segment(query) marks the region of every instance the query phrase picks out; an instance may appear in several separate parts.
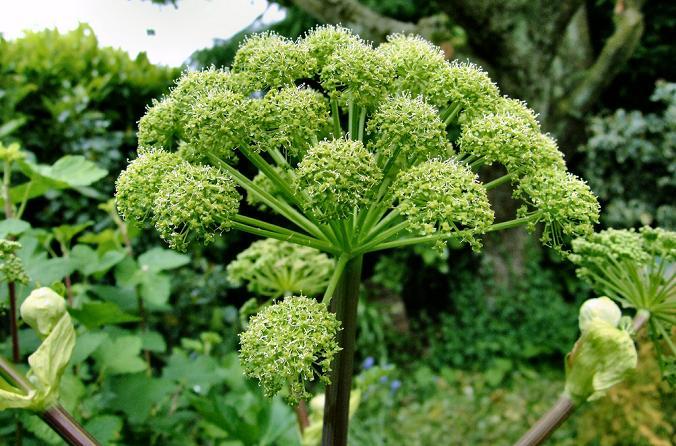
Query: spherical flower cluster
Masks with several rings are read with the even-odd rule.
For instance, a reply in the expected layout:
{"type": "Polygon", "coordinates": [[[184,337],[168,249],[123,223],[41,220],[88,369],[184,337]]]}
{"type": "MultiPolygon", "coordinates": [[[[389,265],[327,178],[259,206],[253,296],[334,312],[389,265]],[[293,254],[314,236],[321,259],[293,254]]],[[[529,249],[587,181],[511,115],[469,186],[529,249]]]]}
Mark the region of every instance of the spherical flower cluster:
{"type": "Polygon", "coordinates": [[[586,183],[571,173],[562,170],[548,169],[533,173],[521,179],[514,195],[526,203],[518,209],[518,217],[532,216],[529,227],[533,231],[536,223],[541,222],[545,225],[541,239],[543,243],[559,249],[564,241],[564,236],[574,238],[592,233],[594,224],[598,223],[599,213],[599,205],[595,196],[586,183]]]}
{"type": "Polygon", "coordinates": [[[442,50],[420,36],[395,34],[388,36],[386,43],[379,46],[377,50],[390,60],[393,66],[396,77],[392,86],[394,91],[407,92],[414,96],[422,95],[426,101],[438,107],[445,107],[448,101],[447,94],[442,88],[448,85],[442,81],[448,73],[448,63],[442,50]]]}
{"type": "Polygon", "coordinates": [[[325,305],[314,300],[303,296],[289,296],[281,302],[267,307],[250,320],[249,328],[240,335],[241,348],[240,357],[243,369],[248,376],[259,380],[266,395],[271,396],[288,386],[288,402],[293,405],[310,396],[305,387],[306,383],[317,379],[328,384],[333,358],[340,349],[336,340],[340,325],[334,314],[329,312],[325,305]]]}
{"type": "Polygon", "coordinates": [[[543,169],[563,169],[565,165],[562,154],[557,150],[555,142],[547,136],[540,133],[537,127],[534,127],[529,114],[489,113],[480,118],[474,119],[462,127],[462,133],[458,141],[462,153],[480,157],[488,164],[498,161],[505,166],[509,172],[519,175],[528,174],[543,169]]]}
{"type": "Polygon", "coordinates": [[[374,188],[381,181],[382,173],[376,163],[374,156],[367,150],[360,141],[339,139],[323,141],[309,149],[304,159],[299,163],[298,168],[299,189],[307,195],[308,209],[319,221],[339,220],[353,214],[355,209],[368,203],[374,188]]]}
{"type": "Polygon", "coordinates": [[[499,90],[495,84],[485,72],[479,67],[471,63],[462,62],[460,63],[454,61],[446,66],[444,75],[439,80],[440,84],[439,89],[446,94],[443,101],[453,106],[458,106],[463,111],[471,115],[475,115],[479,111],[491,109],[500,98],[499,90]]]}
{"type": "Polygon", "coordinates": [[[262,100],[261,120],[263,129],[256,142],[264,150],[282,149],[292,157],[296,159],[302,158],[308,148],[321,138],[327,136],[330,122],[328,102],[322,94],[309,88],[297,88],[292,86],[269,92],[262,100]]]}
{"type": "Polygon", "coordinates": [[[454,232],[463,231],[463,236],[475,249],[480,246],[474,236],[483,233],[493,221],[494,215],[489,203],[486,190],[478,181],[477,177],[469,168],[452,161],[429,160],[399,174],[393,186],[395,200],[398,208],[409,223],[411,230],[426,235],[438,232],[450,235],[454,232]]]}
{"type": "Polygon", "coordinates": [[[243,41],[234,58],[232,69],[233,73],[245,72],[257,74],[250,77],[253,88],[261,90],[267,88],[273,88],[293,84],[296,79],[310,78],[314,70],[314,59],[310,57],[307,47],[295,44],[292,40],[271,32],[251,35],[243,41]]]}
{"type": "Polygon", "coordinates": [[[392,80],[394,76],[394,69],[389,59],[384,55],[374,50],[370,44],[359,42],[339,47],[331,54],[322,70],[320,77],[322,85],[328,92],[330,97],[338,99],[342,105],[354,104],[361,107],[373,108],[389,93],[392,80]]]}
{"type": "Polygon", "coordinates": [[[141,150],[138,157],[129,164],[126,169],[121,173],[116,182],[116,203],[118,211],[124,219],[143,223],[151,220],[153,205],[158,192],[163,185],[165,175],[174,170],[184,162],[175,154],[166,152],[162,150],[141,150]]]}
{"type": "Polygon", "coordinates": [[[222,91],[211,91],[198,98],[194,104],[185,128],[186,142],[194,147],[196,153],[206,156],[212,154],[223,160],[230,161],[236,159],[235,149],[242,145],[249,145],[248,136],[251,127],[250,122],[251,115],[250,110],[254,102],[242,95],[228,90],[222,91]]]}
{"type": "Polygon", "coordinates": [[[330,56],[340,47],[361,43],[361,39],[355,35],[347,28],[340,26],[328,25],[325,25],[314,28],[307,32],[305,36],[298,44],[306,48],[310,56],[315,59],[316,67],[318,73],[325,66],[330,56]]]}
{"type": "Polygon", "coordinates": [[[265,239],[254,242],[250,247],[238,254],[236,259],[227,266],[228,280],[238,286],[246,283],[248,290],[254,294],[271,297],[279,297],[290,294],[302,293],[308,295],[315,295],[324,291],[335,266],[335,261],[316,249],[274,239],[265,239]]]}
{"type": "Polygon", "coordinates": [[[140,147],[162,149],[171,149],[176,144],[180,137],[176,123],[178,118],[178,114],[176,102],[171,97],[166,97],[159,101],[154,100],[152,106],[148,108],[145,115],[139,120],[137,138],[140,147]]]}
{"type": "Polygon", "coordinates": [[[372,116],[368,123],[368,131],[372,138],[369,144],[369,149],[379,154],[380,158],[387,161],[394,158],[402,160],[401,164],[407,166],[412,164],[416,161],[424,161],[431,158],[452,155],[446,152],[448,145],[445,126],[441,121],[435,108],[427,103],[419,96],[415,99],[406,94],[387,98],[372,116]]]}
{"type": "Polygon", "coordinates": [[[22,260],[17,254],[17,250],[21,248],[21,244],[17,242],[3,239],[0,239],[0,272],[5,282],[13,282],[23,284],[28,284],[29,278],[24,268],[22,260]]]}
{"type": "Polygon", "coordinates": [[[156,229],[162,238],[174,249],[184,250],[193,239],[200,239],[209,244],[219,234],[229,229],[232,218],[238,211],[241,198],[235,187],[234,181],[224,173],[210,166],[182,163],[174,170],[165,174],[162,180],[163,185],[156,195],[153,205],[156,229]]]}

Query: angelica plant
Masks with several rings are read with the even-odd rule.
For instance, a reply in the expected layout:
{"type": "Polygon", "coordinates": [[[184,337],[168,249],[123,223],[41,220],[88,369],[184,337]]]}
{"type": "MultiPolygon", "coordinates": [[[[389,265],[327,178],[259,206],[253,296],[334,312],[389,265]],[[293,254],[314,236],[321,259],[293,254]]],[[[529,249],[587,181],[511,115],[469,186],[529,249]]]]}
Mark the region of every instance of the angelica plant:
{"type": "Polygon", "coordinates": [[[598,218],[598,201],[584,182],[568,172],[553,139],[542,133],[534,113],[521,102],[504,97],[483,70],[469,63],[447,62],[441,49],[416,36],[394,35],[377,48],[342,27],[321,26],[295,42],[273,33],[256,34],[243,41],[230,70],[187,71],[168,95],[152,105],[139,123],[139,154],[117,180],[117,208],[125,219],[154,226],[171,247],[186,251],[192,242],[208,243],[224,231],[235,230],[312,248],[335,258],[335,264],[319,304],[306,298],[290,298],[263,310],[242,336],[242,364],[249,374],[258,378],[269,393],[278,389],[280,376],[291,386],[291,402],[305,396],[305,382],[318,378],[327,383],[323,444],[346,444],[357,306],[362,257],[370,252],[422,243],[443,245],[453,238],[479,251],[484,234],[520,226],[531,229],[543,222],[542,242],[562,251],[568,239],[590,233],[598,218]],[[496,223],[487,191],[504,184],[513,185],[514,195],[524,203],[515,219],[496,223]],[[507,174],[490,182],[482,181],[483,165],[502,164],[507,174]],[[328,325],[339,349],[327,347],[328,325]],[[283,348],[282,340],[299,343],[298,348],[283,348]],[[254,209],[240,207],[244,194],[254,209]],[[328,324],[323,329],[306,324],[328,324]],[[252,178],[249,165],[259,172],[252,178]]]}

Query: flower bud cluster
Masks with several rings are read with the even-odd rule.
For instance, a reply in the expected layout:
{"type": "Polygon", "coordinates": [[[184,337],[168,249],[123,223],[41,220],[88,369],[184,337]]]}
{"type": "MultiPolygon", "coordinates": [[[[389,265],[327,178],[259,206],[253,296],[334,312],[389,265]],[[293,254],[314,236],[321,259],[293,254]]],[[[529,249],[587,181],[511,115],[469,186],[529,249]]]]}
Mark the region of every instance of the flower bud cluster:
{"type": "Polygon", "coordinates": [[[236,190],[234,181],[226,174],[215,168],[205,165],[193,165],[186,162],[181,164],[174,170],[165,174],[162,187],[157,193],[153,205],[156,229],[160,235],[173,248],[183,252],[192,240],[199,239],[209,244],[219,234],[229,229],[232,218],[238,212],[241,196],[236,190]]]}
{"type": "Polygon", "coordinates": [[[326,64],[331,55],[339,48],[362,43],[361,39],[352,33],[352,31],[345,27],[332,25],[322,25],[315,28],[307,32],[303,39],[298,43],[303,47],[307,49],[308,53],[316,62],[316,72],[319,73],[326,64]]]}
{"type": "Polygon", "coordinates": [[[379,46],[377,50],[393,63],[396,78],[392,86],[392,90],[398,92],[407,92],[413,96],[423,96],[427,102],[440,108],[446,106],[448,102],[447,93],[442,90],[448,85],[444,80],[448,72],[449,65],[442,50],[420,36],[412,35],[395,34],[388,36],[386,43],[379,46]]]}
{"type": "Polygon", "coordinates": [[[439,79],[439,88],[443,95],[443,103],[460,106],[462,111],[471,115],[493,108],[500,97],[498,88],[485,71],[476,65],[468,62],[454,62],[446,65],[445,72],[439,79]]]}
{"type": "Polygon", "coordinates": [[[323,141],[309,149],[305,157],[298,165],[298,173],[299,187],[307,196],[307,210],[313,214],[317,219],[323,222],[342,219],[353,213],[356,208],[368,204],[374,188],[380,181],[382,177],[382,172],[378,167],[374,156],[363,145],[360,141],[338,139],[323,141]]]}
{"type": "Polygon", "coordinates": [[[407,166],[413,164],[416,160],[420,161],[453,154],[445,152],[448,145],[445,126],[440,120],[438,112],[433,106],[426,103],[420,95],[414,99],[408,93],[387,98],[371,117],[368,123],[368,131],[372,138],[368,145],[370,150],[379,154],[382,159],[387,160],[396,157],[403,160],[402,165],[407,166]]]}
{"type": "Polygon", "coordinates": [[[400,173],[393,186],[395,200],[398,208],[408,221],[412,230],[423,235],[429,235],[438,232],[451,235],[452,232],[462,230],[465,240],[469,242],[473,248],[477,249],[481,246],[474,236],[482,234],[493,221],[494,215],[489,203],[486,190],[478,181],[477,176],[464,165],[451,161],[430,160],[400,173]]]}
{"type": "Polygon", "coordinates": [[[587,235],[592,233],[594,224],[598,223],[599,211],[599,205],[596,197],[585,182],[569,172],[553,169],[537,171],[521,179],[514,195],[526,202],[516,211],[519,217],[533,216],[528,229],[535,230],[535,224],[541,222],[545,225],[541,240],[544,244],[552,246],[558,249],[564,243],[564,236],[573,238],[587,235]]]}
{"type": "Polygon", "coordinates": [[[228,280],[238,286],[246,283],[248,290],[254,294],[271,297],[280,297],[285,295],[302,293],[311,296],[323,292],[335,266],[335,261],[316,249],[274,239],[263,239],[255,242],[248,248],[237,255],[236,259],[229,264],[227,268],[228,280]]]}
{"type": "Polygon", "coordinates": [[[3,239],[0,239],[0,272],[5,282],[13,282],[26,285],[29,281],[29,278],[24,268],[22,260],[17,256],[17,250],[21,248],[21,244],[17,242],[3,239]]]}
{"type": "Polygon", "coordinates": [[[291,40],[272,32],[266,32],[258,34],[253,34],[243,41],[235,56],[232,67],[234,73],[244,72],[256,75],[249,78],[255,90],[292,85],[296,79],[310,78],[314,72],[315,60],[309,56],[308,48],[302,45],[298,45],[291,40]]]}
{"type": "Polygon", "coordinates": [[[266,395],[271,396],[276,394],[288,385],[288,402],[293,405],[311,396],[306,389],[306,383],[317,379],[328,384],[333,358],[340,349],[337,342],[337,335],[340,329],[340,323],[324,304],[303,296],[290,296],[280,302],[267,307],[251,319],[247,330],[240,335],[241,348],[240,357],[243,369],[248,376],[259,380],[266,395]]]}

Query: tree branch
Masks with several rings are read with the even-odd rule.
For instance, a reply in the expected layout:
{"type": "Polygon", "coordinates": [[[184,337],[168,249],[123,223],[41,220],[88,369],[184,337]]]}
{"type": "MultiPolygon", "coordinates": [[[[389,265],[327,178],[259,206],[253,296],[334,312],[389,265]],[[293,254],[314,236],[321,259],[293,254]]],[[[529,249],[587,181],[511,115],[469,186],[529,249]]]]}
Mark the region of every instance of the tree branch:
{"type": "Polygon", "coordinates": [[[408,22],[403,22],[380,14],[355,0],[292,0],[295,5],[322,22],[334,24],[341,23],[358,27],[360,32],[367,34],[375,40],[382,41],[387,35],[395,33],[414,33],[429,38],[436,32],[443,29],[447,18],[443,15],[423,18],[416,24],[408,22]]]}
{"type": "Polygon", "coordinates": [[[580,115],[588,111],[598,98],[604,89],[614,78],[633,54],[636,47],[639,42],[643,32],[644,26],[643,16],[640,10],[644,0],[618,0],[615,9],[615,30],[613,34],[606,42],[598,57],[577,86],[560,102],[559,115],[570,114],[580,115]]]}

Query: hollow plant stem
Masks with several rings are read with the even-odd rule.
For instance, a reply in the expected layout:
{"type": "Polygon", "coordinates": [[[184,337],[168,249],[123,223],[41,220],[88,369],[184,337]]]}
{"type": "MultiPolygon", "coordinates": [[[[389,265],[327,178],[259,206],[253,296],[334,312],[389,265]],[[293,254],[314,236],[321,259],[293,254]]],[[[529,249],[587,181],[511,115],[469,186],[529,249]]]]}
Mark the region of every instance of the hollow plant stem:
{"type": "Polygon", "coordinates": [[[355,339],[357,320],[357,311],[362,265],[362,256],[357,256],[347,262],[343,273],[332,298],[330,307],[336,314],[342,325],[342,329],[339,335],[339,344],[342,349],[336,356],[330,377],[331,383],[326,388],[323,424],[322,446],[347,446],[347,440],[349,417],[349,404],[352,381],[353,364],[355,348],[355,339]]]}
{"type": "MultiPolygon", "coordinates": [[[[82,427],[60,404],[57,404],[37,415],[46,423],[71,446],[100,446],[97,440],[82,427]]],[[[0,370],[1,374],[17,387],[26,392],[32,391],[32,386],[28,380],[10,363],[0,356],[0,370]]]]}
{"type": "MultiPolygon", "coordinates": [[[[563,422],[567,420],[577,407],[569,396],[564,394],[556,401],[549,411],[538,420],[513,446],[536,446],[540,445],[548,439],[551,435],[563,422]]],[[[650,318],[650,313],[645,310],[639,310],[632,321],[632,328],[637,334],[650,318]]]]}

